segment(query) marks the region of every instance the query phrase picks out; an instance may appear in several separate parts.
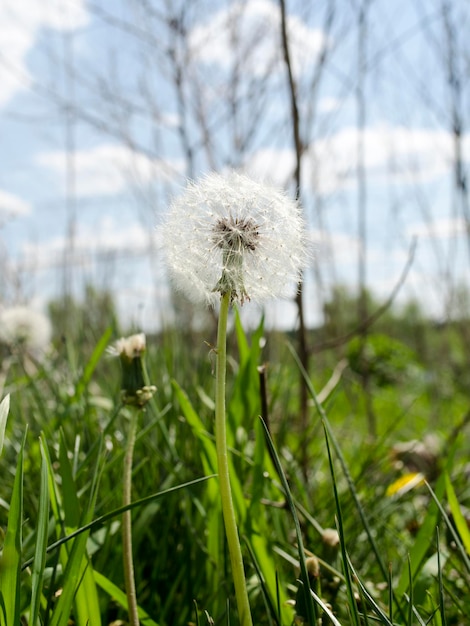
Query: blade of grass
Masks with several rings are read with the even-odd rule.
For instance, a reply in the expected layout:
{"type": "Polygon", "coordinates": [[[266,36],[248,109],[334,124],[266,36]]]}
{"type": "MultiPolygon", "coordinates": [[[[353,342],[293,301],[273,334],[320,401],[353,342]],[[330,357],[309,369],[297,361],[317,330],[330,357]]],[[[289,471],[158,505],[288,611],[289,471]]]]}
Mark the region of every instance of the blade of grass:
{"type": "MultiPolygon", "coordinates": [[[[64,582],[60,596],[54,611],[50,626],[65,626],[68,622],[73,602],[75,602],[77,624],[84,626],[91,624],[101,625],[101,618],[95,582],[92,576],[91,564],[88,558],[86,548],[89,532],[84,532],[74,539],[70,553],[67,558],[63,552],[64,582]]],[[[80,506],[65,443],[64,437],[62,435],[59,455],[66,529],[76,529],[80,522],[80,506]]],[[[90,494],[90,500],[85,515],[85,521],[92,517],[97,495],[98,476],[100,472],[100,455],[98,459],[93,476],[93,487],[90,494]]]]}
{"type": "Polygon", "coordinates": [[[458,551],[467,570],[470,572],[470,560],[465,548],[460,537],[440,501],[438,497],[427,481],[426,485],[450,533],[458,551]]]}
{"type": "Polygon", "coordinates": [[[112,336],[113,328],[108,327],[97,343],[90,358],[87,363],[83,371],[83,373],[75,388],[75,393],[73,397],[73,401],[78,401],[82,396],[89,383],[99,361],[106,349],[112,336]]]}
{"type": "MultiPolygon", "coordinates": [[[[125,610],[127,611],[128,607],[126,594],[106,577],[102,574],[95,570],[94,569],[93,575],[97,585],[102,589],[125,610]]],[[[138,613],[142,626],[158,626],[158,623],[153,620],[146,612],[145,610],[138,606],[138,613]]]]}
{"type": "Polygon", "coordinates": [[[311,592],[312,596],[316,602],[322,609],[329,619],[333,625],[334,626],[342,626],[341,624],[333,614],[329,608],[315,592],[311,589],[310,590],[310,594],[311,592]]]}
{"type": "MultiPolygon", "coordinates": [[[[373,532],[361,503],[351,475],[348,468],[340,447],[332,430],[327,416],[318,398],[309,376],[292,345],[288,343],[288,347],[303,377],[316,408],[322,420],[323,426],[326,430],[342,468],[343,473],[346,479],[352,497],[361,520],[362,525],[365,531],[370,545],[374,554],[376,561],[379,566],[385,580],[389,579],[389,572],[383,561],[379,548],[375,540],[373,532]]],[[[401,616],[403,618],[402,608],[392,587],[392,591],[396,605],[401,616]]]]}
{"type": "Polygon", "coordinates": [[[320,403],[311,381],[298,356],[293,348],[289,343],[289,348],[303,376],[316,408],[321,418],[328,437],[332,444],[339,461],[357,510],[375,557],[385,579],[388,578],[387,568],[383,562],[379,549],[375,541],[374,537],[363,508],[361,504],[352,478],[341,450],[332,430],[328,419],[323,407],[320,403]]]}
{"type": "Polygon", "coordinates": [[[7,528],[4,541],[3,550],[0,560],[0,626],[10,626],[20,623],[20,584],[22,540],[23,506],[23,468],[24,448],[26,440],[26,433],[25,433],[18,457],[17,465],[10,505],[7,528]]]}
{"type": "Polygon", "coordinates": [[[0,456],[2,451],[4,442],[4,438],[7,420],[9,412],[10,402],[10,395],[8,394],[2,401],[0,404],[0,456]]]}
{"type": "Polygon", "coordinates": [[[348,600],[348,605],[350,609],[350,615],[353,621],[354,626],[360,626],[360,619],[355,599],[348,560],[348,555],[346,549],[345,537],[344,533],[342,511],[337,488],[337,484],[332,456],[329,441],[328,430],[324,422],[324,428],[330,472],[332,480],[336,508],[338,532],[340,537],[340,545],[343,563],[343,572],[345,577],[345,581],[348,600]]]}
{"type": "Polygon", "coordinates": [[[86,544],[88,537],[88,533],[83,533],[74,539],[70,553],[65,567],[63,577],[64,583],[56,606],[55,606],[52,618],[50,622],[50,626],[66,626],[69,622],[72,605],[74,598],[83,576],[82,560],[86,550],[86,544]]]}
{"type": "MultiPolygon", "coordinates": [[[[409,553],[410,562],[407,568],[403,570],[396,588],[396,593],[399,598],[403,596],[410,581],[410,577],[408,569],[411,567],[411,581],[415,578],[421,570],[426,560],[426,556],[430,546],[433,542],[434,531],[436,526],[439,512],[439,508],[431,503],[428,508],[426,516],[415,539],[409,553]]],[[[443,496],[444,488],[444,482],[442,474],[437,481],[436,490],[438,495],[438,499],[443,496]]]]}
{"type": "Polygon", "coordinates": [[[215,446],[213,439],[204,426],[199,416],[193,407],[185,391],[180,387],[176,381],[172,381],[173,388],[182,411],[189,425],[192,429],[194,433],[201,442],[202,446],[204,467],[207,472],[212,474],[217,472],[217,458],[215,446]]]}
{"type": "MultiPolygon", "coordinates": [[[[207,521],[207,551],[209,557],[206,564],[206,572],[209,585],[214,590],[218,588],[220,581],[220,576],[219,572],[223,570],[223,552],[220,548],[223,531],[223,524],[221,514],[221,508],[218,485],[218,481],[212,481],[207,487],[206,501],[207,521]]],[[[187,395],[175,380],[171,382],[182,411],[192,431],[201,444],[201,459],[205,473],[213,475],[217,473],[217,456],[214,442],[204,426],[199,416],[193,407],[187,395]]],[[[221,614],[224,610],[222,594],[217,594],[214,609],[217,615],[221,614]]]]}
{"type": "Polygon", "coordinates": [[[438,574],[439,596],[439,607],[442,625],[443,626],[447,626],[445,614],[444,592],[443,579],[443,575],[441,563],[440,538],[439,533],[439,529],[437,526],[436,531],[437,535],[436,540],[436,544],[438,564],[438,574]]]}
{"type": "MultiPolygon", "coordinates": [[[[90,562],[84,546],[82,557],[77,556],[77,576],[78,586],[74,595],[77,622],[79,626],[86,626],[91,623],[100,626],[101,620],[98,599],[90,562]]],[[[64,435],[61,431],[61,443],[59,452],[60,470],[62,481],[63,504],[65,517],[65,525],[67,533],[76,530],[80,524],[80,505],[71,464],[69,460],[64,435]]],[[[89,502],[85,518],[90,518],[93,510],[93,502],[89,502]]],[[[99,470],[96,465],[94,475],[94,484],[91,490],[91,494],[96,493],[96,475],[99,470]]],[[[62,562],[63,566],[67,567],[68,563],[62,562]]],[[[65,585],[70,584],[67,578],[65,585]]]]}
{"type": "Polygon", "coordinates": [[[272,626],[272,616],[279,625],[281,623],[280,614],[273,602],[264,578],[263,573],[257,560],[256,555],[249,542],[245,540],[245,542],[258,578],[260,582],[262,594],[266,609],[266,616],[270,625],[272,626]]]}
{"type": "Polygon", "coordinates": [[[413,603],[414,598],[413,597],[413,591],[414,593],[413,584],[413,574],[411,564],[411,559],[409,554],[407,561],[408,567],[408,584],[409,594],[408,598],[409,605],[408,620],[407,624],[410,626],[412,625],[413,603]]]}
{"type": "Polygon", "coordinates": [[[49,517],[49,498],[48,469],[44,441],[40,437],[41,461],[41,470],[40,487],[36,541],[33,565],[32,570],[32,586],[30,616],[30,622],[32,626],[36,626],[38,623],[40,605],[44,579],[44,573],[46,558],[49,517]]]}
{"type": "MultiPolygon", "coordinates": [[[[445,484],[448,502],[452,515],[463,545],[466,551],[467,555],[470,555],[470,531],[466,521],[463,515],[454,489],[450,480],[449,474],[445,471],[445,484]]],[[[466,566],[469,567],[470,563],[466,566]]]]}
{"type": "MultiPolygon", "coordinates": [[[[264,591],[269,594],[271,606],[277,601],[281,605],[280,623],[290,623],[292,619],[292,610],[287,602],[288,598],[284,588],[278,588],[276,576],[276,566],[273,562],[272,530],[269,526],[264,507],[261,503],[266,486],[266,471],[274,475],[275,469],[267,453],[262,424],[257,421],[254,427],[255,448],[246,455],[243,447],[238,450],[240,456],[233,458],[234,466],[238,469],[237,475],[241,477],[245,476],[245,470],[250,464],[250,497],[247,511],[242,520],[245,542],[250,547],[264,581],[264,591]],[[241,457],[242,463],[238,462],[241,457]]],[[[258,370],[263,344],[261,340],[264,333],[264,318],[250,336],[250,341],[244,330],[238,311],[235,309],[235,326],[239,357],[239,365],[228,406],[228,422],[230,426],[227,435],[234,443],[235,434],[240,427],[246,432],[253,431],[253,417],[263,413],[261,409],[259,375],[258,370]]]]}
{"type": "Polygon", "coordinates": [[[80,518],[80,509],[77,495],[75,482],[73,478],[72,468],[69,460],[67,448],[63,431],[61,429],[60,436],[59,458],[61,482],[62,486],[62,502],[64,513],[65,528],[67,532],[74,530],[78,527],[80,518]]]}
{"type": "MultiPolygon", "coordinates": [[[[46,552],[49,553],[57,549],[57,548],[89,530],[91,531],[100,527],[109,520],[121,515],[124,511],[143,506],[157,499],[180,489],[189,487],[215,477],[215,475],[211,475],[199,478],[180,485],[174,486],[157,493],[135,501],[129,505],[120,507],[108,513],[101,516],[77,529],[66,536],[61,538],[48,546],[46,552]]],[[[31,566],[33,562],[33,557],[24,562],[22,566],[23,570],[31,566]]]]}
{"type": "Polygon", "coordinates": [[[261,422],[263,426],[268,447],[283,487],[287,503],[294,522],[296,537],[297,541],[302,583],[303,584],[307,623],[310,626],[315,626],[317,622],[316,610],[310,590],[309,579],[301,530],[294,501],[291,494],[288,482],[282,467],[279,457],[264,420],[260,418],[261,422]]]}
{"type": "Polygon", "coordinates": [[[353,566],[348,554],[347,556],[348,560],[348,565],[352,573],[359,588],[364,602],[367,601],[367,603],[372,609],[382,624],[386,626],[393,626],[393,621],[389,619],[385,612],[381,608],[372,596],[364,584],[359,577],[353,566]]]}

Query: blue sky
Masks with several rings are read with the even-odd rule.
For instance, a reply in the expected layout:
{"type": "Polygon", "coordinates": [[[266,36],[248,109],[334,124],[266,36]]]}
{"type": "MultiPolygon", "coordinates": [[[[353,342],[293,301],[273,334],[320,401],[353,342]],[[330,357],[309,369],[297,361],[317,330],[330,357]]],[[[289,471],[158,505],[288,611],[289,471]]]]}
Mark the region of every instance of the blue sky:
{"type": "MultiPolygon", "coordinates": [[[[3,304],[28,300],[39,308],[65,285],[76,293],[86,280],[114,289],[126,324],[134,322],[150,328],[168,315],[169,292],[160,256],[157,223],[188,176],[198,176],[213,168],[239,167],[254,176],[290,188],[294,164],[285,73],[279,41],[279,4],[271,0],[169,2],[58,0],[16,2],[8,0],[1,3],[0,64],[0,231],[3,304]],[[184,9],[185,38],[179,38],[170,19],[184,9]],[[173,61],[182,71],[179,102],[173,61]],[[68,259],[71,270],[64,275],[63,260],[68,259]]],[[[302,195],[315,257],[307,276],[307,316],[311,323],[318,321],[321,301],[335,282],[357,287],[358,229],[357,147],[361,137],[364,150],[367,232],[365,252],[367,284],[382,298],[387,297],[405,265],[413,236],[418,236],[417,254],[400,298],[418,297],[427,309],[442,318],[456,285],[469,282],[469,259],[463,210],[453,184],[452,90],[448,80],[448,51],[452,49],[461,87],[457,110],[461,113],[463,166],[469,169],[469,45],[470,8],[466,2],[451,0],[448,18],[453,48],[449,48],[441,1],[377,0],[371,3],[362,35],[358,32],[356,3],[345,0],[325,2],[287,2],[292,61],[298,89],[302,136],[305,143],[302,195]],[[358,131],[358,86],[362,86],[365,117],[362,135],[358,131]],[[327,52],[323,72],[317,73],[320,52],[327,52]],[[332,7],[336,8],[327,33],[327,16],[332,7]],[[362,48],[363,72],[359,71],[362,48]]],[[[289,301],[269,308],[271,319],[281,325],[292,323],[294,308],[289,301]]]]}

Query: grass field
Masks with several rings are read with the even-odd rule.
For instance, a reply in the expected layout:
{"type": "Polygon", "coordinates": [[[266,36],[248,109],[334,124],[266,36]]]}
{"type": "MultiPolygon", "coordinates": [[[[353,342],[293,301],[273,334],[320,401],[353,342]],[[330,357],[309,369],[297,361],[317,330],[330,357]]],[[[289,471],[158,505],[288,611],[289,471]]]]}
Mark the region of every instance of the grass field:
{"type": "MultiPolygon", "coordinates": [[[[295,337],[259,329],[245,334],[238,317],[229,336],[227,422],[233,495],[240,534],[254,625],[335,624],[465,625],[470,623],[470,540],[468,508],[470,501],[468,357],[462,338],[469,321],[443,328],[429,322],[390,317],[370,331],[366,340],[354,339],[333,349],[313,351],[308,385],[310,398],[307,419],[299,418],[299,389],[302,379],[296,356],[295,337]],[[271,436],[271,449],[261,415],[271,436]],[[305,594],[307,581],[314,594],[305,594]]],[[[0,422],[6,428],[1,455],[0,518],[3,548],[0,573],[0,625],[25,624],[96,626],[127,623],[121,534],[123,462],[133,408],[120,404],[120,362],[107,356],[106,349],[119,335],[114,327],[100,331],[77,322],[75,335],[55,336],[53,349],[39,360],[19,348],[4,354],[0,422]]],[[[222,520],[214,438],[214,331],[192,332],[169,329],[147,339],[146,365],[149,381],[158,389],[144,410],[137,411],[138,425],[132,471],[132,531],[136,590],[140,621],[143,625],[239,624],[222,520]]],[[[312,346],[335,334],[326,326],[310,336],[312,346]]]]}

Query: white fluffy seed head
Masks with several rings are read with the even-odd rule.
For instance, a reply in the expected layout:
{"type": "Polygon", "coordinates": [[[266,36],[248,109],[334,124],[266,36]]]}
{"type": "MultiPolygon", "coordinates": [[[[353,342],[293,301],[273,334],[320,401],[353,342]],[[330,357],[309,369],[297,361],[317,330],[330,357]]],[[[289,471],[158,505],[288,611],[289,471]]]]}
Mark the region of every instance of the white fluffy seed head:
{"type": "Polygon", "coordinates": [[[189,183],[184,193],[173,201],[161,231],[169,271],[176,287],[183,291],[192,301],[205,301],[214,306],[224,293],[230,292],[233,300],[242,303],[246,300],[261,301],[274,297],[287,295],[289,289],[300,280],[300,274],[307,259],[304,223],[298,203],[292,200],[282,191],[254,181],[246,176],[234,172],[227,175],[212,173],[198,181],[189,183]]]}
{"type": "Polygon", "coordinates": [[[21,347],[26,350],[34,352],[46,350],[50,344],[52,331],[51,324],[48,318],[41,313],[26,306],[15,306],[10,308],[6,308],[0,311],[0,342],[11,348],[21,347]]]}

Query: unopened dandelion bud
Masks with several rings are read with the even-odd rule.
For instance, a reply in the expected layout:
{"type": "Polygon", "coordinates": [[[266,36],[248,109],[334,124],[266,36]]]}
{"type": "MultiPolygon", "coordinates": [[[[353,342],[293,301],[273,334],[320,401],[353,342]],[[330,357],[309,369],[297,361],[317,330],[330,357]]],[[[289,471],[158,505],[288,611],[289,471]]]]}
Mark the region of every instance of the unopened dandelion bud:
{"type": "Polygon", "coordinates": [[[307,556],[306,561],[307,571],[310,578],[316,578],[319,576],[320,572],[320,565],[318,559],[313,555],[308,557],[307,556]]]}
{"type": "Polygon", "coordinates": [[[334,548],[334,549],[338,548],[340,543],[340,539],[339,534],[337,530],[332,528],[327,528],[323,530],[322,539],[325,545],[329,548],[334,548]]]}
{"type": "Polygon", "coordinates": [[[119,339],[109,351],[113,355],[119,357],[121,363],[122,379],[121,387],[122,401],[126,404],[143,408],[153,396],[156,390],[155,385],[148,385],[145,380],[144,365],[143,359],[146,348],[146,338],[144,333],[140,333],[128,337],[119,339]]]}

